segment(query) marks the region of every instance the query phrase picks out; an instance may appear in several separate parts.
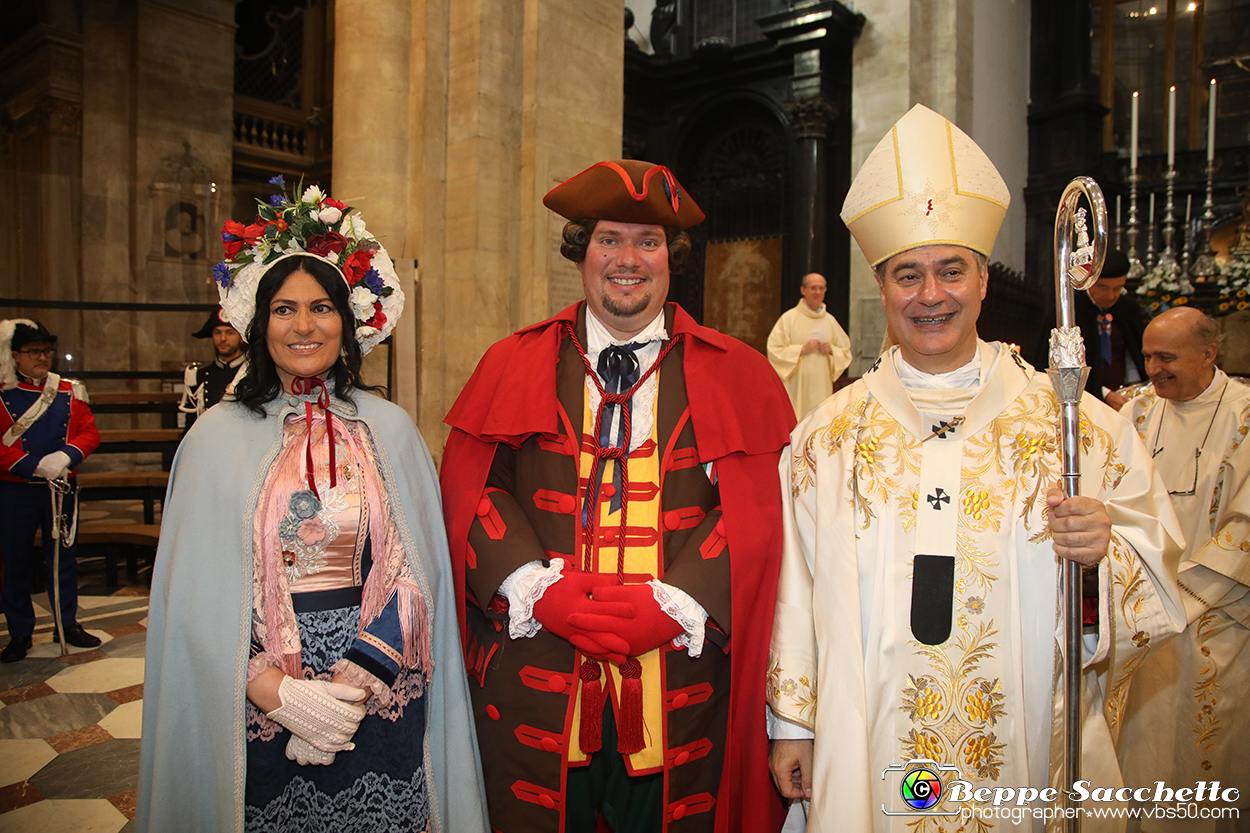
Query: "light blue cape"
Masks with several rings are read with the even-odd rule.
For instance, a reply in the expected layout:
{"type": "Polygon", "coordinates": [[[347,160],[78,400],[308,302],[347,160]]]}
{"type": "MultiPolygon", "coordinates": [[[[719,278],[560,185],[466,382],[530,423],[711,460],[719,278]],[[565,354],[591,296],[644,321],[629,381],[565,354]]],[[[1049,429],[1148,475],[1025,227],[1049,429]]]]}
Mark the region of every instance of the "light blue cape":
{"type": "MultiPolygon", "coordinates": [[[[199,418],[178,449],[171,469],[152,584],[148,625],[137,824],[138,831],[242,831],[246,763],[244,694],[251,632],[253,575],[252,520],[264,475],[280,447],[282,422],[288,414],[304,412],[302,399],[284,394],[267,405],[265,419],[232,402],[219,403],[199,418]]],[[[485,795],[454,606],[452,577],[435,470],[424,442],[404,410],[374,395],[355,393],[355,405],[334,398],[329,409],[337,416],[360,420],[367,428],[412,571],[424,592],[432,623],[433,675],[426,688],[427,717],[424,756],[431,807],[431,831],[487,831],[485,795]]]]}

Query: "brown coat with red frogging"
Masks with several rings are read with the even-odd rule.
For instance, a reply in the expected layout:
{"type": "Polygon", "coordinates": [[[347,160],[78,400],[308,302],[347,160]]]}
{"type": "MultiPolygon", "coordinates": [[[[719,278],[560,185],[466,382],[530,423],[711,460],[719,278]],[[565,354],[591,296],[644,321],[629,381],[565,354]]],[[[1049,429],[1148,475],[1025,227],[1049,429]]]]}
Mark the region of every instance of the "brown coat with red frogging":
{"type": "MultiPolygon", "coordinates": [[[[707,642],[699,659],[666,647],[662,665],[665,712],[663,750],[665,777],[665,831],[776,831],[783,812],[768,773],[764,710],[764,677],[780,554],[780,512],[777,461],[794,421],[784,390],[764,358],[738,341],[698,325],[676,305],[666,307],[667,331],[680,340],[660,365],[656,429],[661,471],[660,530],[629,530],[636,535],[658,534],[664,582],[687,592],[708,611],[707,642]]],[[[570,643],[545,631],[517,641],[508,637],[506,604],[496,592],[501,582],[522,564],[559,557],[580,566],[578,454],[588,426],[582,426],[585,368],[567,329],[571,323],[584,344],[584,307],[578,304],[491,347],[446,420],[453,428],[443,459],[442,482],[463,637],[493,826],[502,833],[562,830],[569,738],[579,730],[573,719],[580,657],[570,643]]],[[[601,543],[611,543],[614,529],[596,529],[601,543]]]]}

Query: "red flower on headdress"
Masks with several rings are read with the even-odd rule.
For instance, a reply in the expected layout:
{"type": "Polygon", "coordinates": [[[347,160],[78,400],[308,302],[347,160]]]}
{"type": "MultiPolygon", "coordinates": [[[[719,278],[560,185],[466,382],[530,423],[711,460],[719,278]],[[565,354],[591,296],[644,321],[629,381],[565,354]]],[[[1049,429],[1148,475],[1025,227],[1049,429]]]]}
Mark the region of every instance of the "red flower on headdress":
{"type": "Polygon", "coordinates": [[[308,253],[328,258],[331,254],[341,254],[348,245],[348,241],[341,233],[332,231],[325,234],[314,235],[308,239],[306,249],[308,253]]]}
{"type": "Polygon", "coordinates": [[[238,254],[241,249],[248,245],[254,244],[263,234],[265,226],[264,222],[255,223],[245,226],[240,222],[227,219],[223,225],[222,236],[226,257],[231,260],[238,254]]]}
{"type": "Polygon", "coordinates": [[[373,252],[366,249],[359,249],[348,257],[342,267],[349,286],[354,287],[362,280],[369,269],[373,256],[373,252]]]}
{"type": "Polygon", "coordinates": [[[330,197],[325,197],[321,202],[322,207],[331,207],[339,209],[341,211],[345,211],[347,207],[345,204],[338,200],[330,197]]]}
{"type": "Polygon", "coordinates": [[[382,310],[382,305],[380,301],[374,301],[374,313],[370,319],[364,323],[368,326],[381,330],[387,321],[387,317],[382,310]]]}

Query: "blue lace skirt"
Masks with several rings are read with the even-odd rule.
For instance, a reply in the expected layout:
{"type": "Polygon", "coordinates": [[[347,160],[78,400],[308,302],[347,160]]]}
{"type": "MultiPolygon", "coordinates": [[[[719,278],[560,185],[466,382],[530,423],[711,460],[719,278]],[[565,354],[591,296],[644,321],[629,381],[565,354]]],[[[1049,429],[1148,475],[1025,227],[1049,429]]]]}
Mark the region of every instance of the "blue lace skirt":
{"type": "MultiPolygon", "coordinates": [[[[356,749],[338,753],[333,764],[303,766],[286,758],[285,750],[291,734],[247,702],[247,769],[245,791],[245,830],[268,833],[380,833],[387,831],[418,833],[428,829],[430,810],[424,768],[425,703],[419,673],[403,670],[393,687],[393,703],[379,708],[374,697],[353,739],[356,749]]],[[[297,613],[304,663],[316,679],[330,679],[329,668],[348,652],[357,634],[360,607],[297,613]]]]}

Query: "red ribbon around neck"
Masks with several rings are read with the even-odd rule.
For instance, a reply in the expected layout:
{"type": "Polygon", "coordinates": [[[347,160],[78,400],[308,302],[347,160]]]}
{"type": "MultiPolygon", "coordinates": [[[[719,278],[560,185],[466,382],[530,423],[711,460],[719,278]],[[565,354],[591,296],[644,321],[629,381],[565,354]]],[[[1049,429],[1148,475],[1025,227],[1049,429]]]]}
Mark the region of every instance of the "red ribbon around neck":
{"type": "Polygon", "coordinates": [[[332,415],[328,407],[330,403],[330,393],[323,380],[318,377],[295,377],[291,384],[292,393],[299,395],[308,395],[317,394],[317,402],[305,401],[305,416],[308,428],[305,453],[306,453],[307,476],[310,489],[319,501],[321,498],[316,486],[312,450],[312,433],[314,421],[314,404],[321,407],[326,423],[326,435],[329,445],[329,481],[331,489],[337,486],[336,469],[335,446],[333,434],[332,415]]]}

